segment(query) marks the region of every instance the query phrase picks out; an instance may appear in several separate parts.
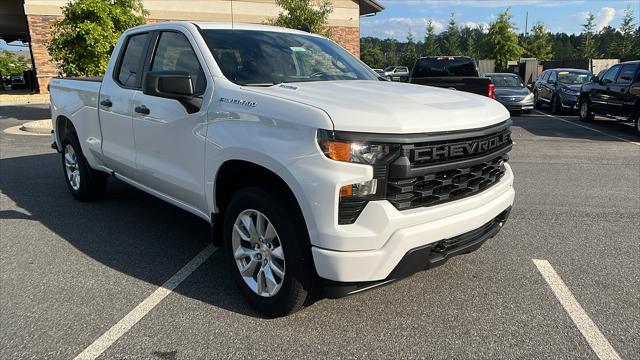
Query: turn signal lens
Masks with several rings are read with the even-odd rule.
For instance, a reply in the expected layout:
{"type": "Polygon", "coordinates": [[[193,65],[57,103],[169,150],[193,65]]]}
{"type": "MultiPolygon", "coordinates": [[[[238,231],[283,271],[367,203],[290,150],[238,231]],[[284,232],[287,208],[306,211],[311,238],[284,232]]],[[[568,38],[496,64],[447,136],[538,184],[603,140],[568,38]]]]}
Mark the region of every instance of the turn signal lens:
{"type": "Polygon", "coordinates": [[[351,157],[351,143],[342,142],[338,141],[330,140],[323,140],[319,142],[319,143],[324,154],[328,157],[334,160],[338,161],[342,161],[349,162],[351,157]]]}
{"type": "Polygon", "coordinates": [[[353,195],[353,186],[351,185],[345,185],[340,188],[340,198],[351,198],[353,195]]]}

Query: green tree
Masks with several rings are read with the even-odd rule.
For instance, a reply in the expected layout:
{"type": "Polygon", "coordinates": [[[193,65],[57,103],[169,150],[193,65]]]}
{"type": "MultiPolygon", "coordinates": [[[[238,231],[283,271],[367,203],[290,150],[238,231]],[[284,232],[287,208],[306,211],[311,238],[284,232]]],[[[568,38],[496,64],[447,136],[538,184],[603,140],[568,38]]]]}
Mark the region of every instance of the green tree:
{"type": "Polygon", "coordinates": [[[330,36],[330,30],[327,25],[328,16],[332,13],[333,7],[330,0],[275,0],[276,4],[283,10],[279,13],[277,17],[266,20],[266,24],[295,29],[303,28],[303,24],[308,26],[311,32],[321,34],[326,36],[330,36]]]}
{"type": "Polygon", "coordinates": [[[362,46],[361,59],[364,62],[372,68],[383,68],[384,59],[383,54],[380,47],[378,43],[373,43],[369,41],[365,41],[362,46]]]}
{"type": "Polygon", "coordinates": [[[610,26],[605,26],[594,36],[595,48],[594,54],[596,57],[613,58],[621,58],[621,52],[622,34],[614,28],[610,26]]]}
{"type": "Polygon", "coordinates": [[[490,46],[490,57],[496,60],[496,71],[503,71],[507,69],[508,61],[517,59],[522,54],[522,49],[518,42],[518,37],[515,31],[515,26],[512,21],[512,16],[510,13],[510,8],[499,14],[498,18],[490,26],[488,35],[490,46]]]}
{"type": "Polygon", "coordinates": [[[404,47],[404,51],[402,52],[401,61],[402,65],[406,66],[410,68],[414,65],[417,57],[415,40],[411,31],[409,31],[407,35],[407,42],[404,47]]]}
{"type": "Polygon", "coordinates": [[[388,39],[388,42],[386,51],[384,52],[385,56],[385,62],[387,66],[398,65],[398,53],[397,55],[398,49],[398,41],[394,39],[388,39]]]}
{"type": "Polygon", "coordinates": [[[141,0],[73,0],[62,8],[63,18],[55,22],[52,27],[51,38],[47,45],[49,53],[54,61],[58,62],[62,74],[69,76],[96,76],[104,74],[112,51],[119,36],[127,29],[144,23],[144,18],[147,14],[143,7],[141,0]]]}
{"type": "Polygon", "coordinates": [[[433,22],[430,18],[427,23],[424,41],[423,52],[423,56],[432,56],[439,55],[440,53],[439,47],[433,24],[433,22]]]}
{"type": "Polygon", "coordinates": [[[453,12],[451,14],[447,29],[444,35],[443,43],[444,47],[444,51],[446,55],[458,55],[460,52],[460,31],[457,24],[453,12]]]}
{"type": "Polygon", "coordinates": [[[532,28],[532,34],[527,42],[526,52],[528,56],[534,57],[537,59],[542,61],[551,60],[553,53],[552,45],[549,31],[547,30],[542,22],[537,22],[532,28]]]}
{"type": "Polygon", "coordinates": [[[595,21],[595,17],[593,13],[589,12],[587,16],[586,21],[582,26],[583,30],[581,35],[582,37],[582,42],[580,48],[580,55],[584,58],[594,58],[596,54],[596,45],[594,39],[595,21]]]}
{"type": "Polygon", "coordinates": [[[30,63],[27,62],[27,60],[19,56],[13,52],[5,50],[0,50],[0,76],[5,76],[22,75],[23,72],[30,69],[30,63]]]}
{"type": "MultiPolygon", "coordinates": [[[[623,60],[629,60],[634,58],[634,49],[634,28],[635,28],[633,11],[630,5],[628,5],[624,12],[624,17],[619,30],[622,36],[618,46],[616,46],[619,52],[620,58],[623,60]]],[[[635,49],[637,53],[638,49],[635,49]]]]}

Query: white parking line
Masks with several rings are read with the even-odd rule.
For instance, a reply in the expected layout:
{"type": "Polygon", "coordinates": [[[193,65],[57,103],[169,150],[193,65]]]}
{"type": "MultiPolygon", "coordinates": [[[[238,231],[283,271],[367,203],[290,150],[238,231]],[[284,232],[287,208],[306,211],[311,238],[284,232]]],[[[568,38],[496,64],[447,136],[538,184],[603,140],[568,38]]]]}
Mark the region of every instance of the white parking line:
{"type": "Polygon", "coordinates": [[[555,116],[541,112],[537,110],[535,110],[536,113],[558,120],[583,128],[596,132],[615,139],[630,143],[635,145],[640,146],[640,142],[636,142],[613,135],[607,133],[597,129],[587,126],[580,124],[555,116]]]}
{"type": "Polygon", "coordinates": [[[122,319],[90,345],[81,353],[74,358],[77,360],[96,359],[116,341],[130,329],[167,296],[203,263],[217,250],[211,243],[183,267],[161,286],[148,297],[132,310],[122,319]]]}
{"type": "Polygon", "coordinates": [[[592,320],[589,317],[581,306],[576,300],[566,285],[547,260],[532,259],[534,263],[557,298],[576,326],[585,338],[593,350],[600,359],[614,360],[618,360],[621,358],[592,320]]]}

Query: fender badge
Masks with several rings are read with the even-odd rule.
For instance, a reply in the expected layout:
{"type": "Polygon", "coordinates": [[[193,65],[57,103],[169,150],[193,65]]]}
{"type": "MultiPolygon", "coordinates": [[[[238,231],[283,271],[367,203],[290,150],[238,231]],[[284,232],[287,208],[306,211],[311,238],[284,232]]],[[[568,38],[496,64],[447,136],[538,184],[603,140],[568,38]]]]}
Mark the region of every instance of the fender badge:
{"type": "Polygon", "coordinates": [[[253,107],[257,106],[257,103],[252,101],[236,99],[232,99],[221,97],[219,101],[225,103],[249,107],[253,108],[253,107]]]}

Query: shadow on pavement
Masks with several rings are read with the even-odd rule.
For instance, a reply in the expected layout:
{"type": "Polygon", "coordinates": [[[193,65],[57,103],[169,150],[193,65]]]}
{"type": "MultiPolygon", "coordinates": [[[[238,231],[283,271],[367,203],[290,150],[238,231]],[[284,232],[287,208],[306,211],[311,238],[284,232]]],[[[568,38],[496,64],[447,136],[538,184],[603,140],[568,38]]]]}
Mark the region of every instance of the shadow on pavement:
{"type": "MultiPolygon", "coordinates": [[[[0,219],[26,219],[39,222],[86,255],[115,270],[153,284],[160,286],[211,242],[208,222],[111,178],[105,199],[90,203],[79,203],[69,194],[61,170],[59,154],[43,154],[4,159],[0,159],[0,190],[25,212],[6,210],[0,211],[0,219]]],[[[179,294],[208,303],[233,312],[255,317],[262,317],[250,308],[230,276],[231,265],[224,261],[221,248],[175,290],[179,294]]],[[[108,283],[111,279],[94,279],[108,283]]],[[[164,354],[170,359],[172,354],[164,354]]]]}
{"type": "Polygon", "coordinates": [[[50,119],[51,117],[51,113],[49,105],[36,105],[30,104],[28,105],[4,105],[0,106],[0,120],[7,119],[11,119],[27,121],[35,120],[50,119]]]}
{"type": "Polygon", "coordinates": [[[573,125],[534,111],[533,113],[524,115],[518,114],[512,114],[513,125],[524,129],[532,134],[537,136],[592,140],[595,141],[614,141],[619,142],[623,141],[614,137],[619,137],[631,141],[638,141],[633,124],[629,122],[622,122],[610,119],[598,117],[596,120],[588,123],[581,123],[577,115],[568,114],[552,115],[552,116],[574,123],[573,125]],[[605,133],[603,134],[580,126],[586,126],[605,133]],[[608,134],[612,136],[604,135],[608,134]]]}

